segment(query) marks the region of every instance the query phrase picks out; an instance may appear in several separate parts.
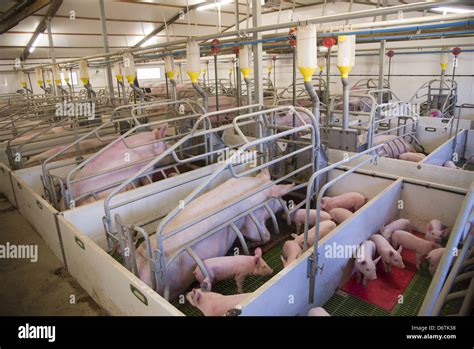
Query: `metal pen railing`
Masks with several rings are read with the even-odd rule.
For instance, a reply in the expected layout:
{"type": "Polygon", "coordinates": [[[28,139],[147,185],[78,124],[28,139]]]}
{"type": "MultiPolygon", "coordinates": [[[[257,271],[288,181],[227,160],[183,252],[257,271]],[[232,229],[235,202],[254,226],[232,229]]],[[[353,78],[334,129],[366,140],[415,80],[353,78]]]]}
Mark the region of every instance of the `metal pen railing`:
{"type": "MultiPolygon", "coordinates": [[[[283,107],[257,111],[249,114],[237,116],[232,123],[208,130],[201,131],[195,130],[187,137],[198,137],[221,132],[232,128],[241,137],[243,144],[225,163],[221,165],[210,175],[190,194],[183,201],[185,205],[191,201],[225,171],[229,171],[233,178],[246,176],[283,161],[289,161],[293,158],[305,152],[311,152],[311,158],[316,160],[303,164],[298,168],[272,182],[270,186],[295,176],[302,172],[317,168],[317,156],[315,155],[319,150],[319,133],[317,129],[317,124],[313,115],[311,124],[305,124],[305,120],[301,115],[297,115],[303,126],[295,128],[287,128],[275,127],[271,124],[272,114],[286,110],[293,109],[296,114],[309,112],[303,108],[283,107]],[[284,140],[290,141],[294,135],[298,135],[303,132],[310,133],[311,139],[303,146],[280,157],[269,159],[266,149],[269,143],[284,140]],[[258,149],[260,165],[240,173],[235,172],[234,165],[241,162],[235,160],[241,158],[252,149],[258,149]],[[259,133],[263,136],[254,140],[249,140],[242,128],[250,125],[262,129],[259,133]]],[[[151,163],[144,167],[131,178],[114,191],[104,202],[104,207],[106,214],[104,218],[104,224],[109,240],[116,241],[119,228],[114,231],[110,220],[112,210],[131,202],[129,201],[111,204],[111,198],[129,183],[150,169],[154,164],[170,154],[178,160],[173,149],[167,149],[166,153],[162,154],[151,163]]],[[[236,222],[244,216],[249,216],[255,224],[261,237],[263,233],[263,227],[251,213],[261,207],[267,211],[275,225],[277,220],[271,212],[269,200],[254,207],[247,208],[244,213],[238,215],[224,224],[235,232],[243,245],[244,251],[248,251],[243,237],[236,222]]],[[[163,286],[163,270],[160,271],[160,265],[166,269],[166,265],[162,263],[164,256],[156,257],[151,251],[148,257],[149,269],[155,273],[152,282],[154,288],[163,286]]],[[[156,230],[156,241],[159,250],[163,251],[162,241],[178,233],[183,229],[163,235],[163,227],[180,211],[178,206],[162,219],[156,230]]],[[[194,252],[191,246],[218,232],[223,227],[215,227],[196,240],[191,241],[189,245],[180,249],[178,254],[184,252],[190,255],[200,267],[203,267],[198,255],[194,252]]],[[[134,225],[131,229],[135,231],[137,226],[142,227],[146,224],[158,221],[158,218],[152,218],[134,225]]],[[[195,157],[202,158],[211,155],[216,155],[215,151],[211,150],[206,154],[200,154],[195,157]]],[[[135,257],[131,256],[128,263],[129,270],[134,270],[133,263],[135,257]]],[[[185,226],[191,226],[197,224],[205,219],[201,217],[185,226]]],[[[249,197],[263,190],[268,189],[269,186],[244,196],[249,197]]],[[[306,184],[300,184],[293,189],[296,190],[301,189],[306,184]]],[[[130,243],[123,240],[121,245],[130,247],[130,243]]],[[[169,288],[164,290],[165,297],[169,296],[169,288]]],[[[167,263],[171,263],[177,257],[170,257],[167,263]]],[[[207,212],[206,217],[218,212],[207,212]]],[[[229,207],[239,202],[235,202],[226,206],[229,207]]],[[[143,230],[139,232],[143,237],[143,230]]],[[[249,106],[254,109],[258,106],[249,106]]],[[[226,151],[226,148],[219,151],[226,151]]],[[[123,235],[117,239],[122,239],[123,235]]]]}

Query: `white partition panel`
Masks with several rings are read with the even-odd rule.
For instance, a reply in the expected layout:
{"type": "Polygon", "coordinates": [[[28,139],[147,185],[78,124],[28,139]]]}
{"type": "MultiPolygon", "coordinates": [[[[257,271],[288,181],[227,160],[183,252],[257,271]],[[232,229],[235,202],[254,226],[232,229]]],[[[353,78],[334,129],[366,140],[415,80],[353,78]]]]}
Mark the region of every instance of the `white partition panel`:
{"type": "Polygon", "coordinates": [[[449,227],[453,227],[465,196],[464,194],[460,193],[451,192],[405,182],[403,185],[402,198],[404,208],[400,212],[401,217],[410,219],[416,229],[420,232],[424,233],[428,222],[432,219],[439,219],[445,225],[449,227]]]}
{"type": "Polygon", "coordinates": [[[26,182],[13,171],[12,176],[13,185],[18,209],[23,217],[32,225],[56,256],[64,263],[64,261],[60,238],[56,223],[56,214],[59,212],[53,207],[39,194],[28,186],[26,182]]]}
{"type": "Polygon", "coordinates": [[[11,171],[9,167],[4,164],[0,162],[0,193],[5,195],[9,201],[13,206],[17,206],[16,202],[13,189],[11,175],[11,171]]]}
{"type": "MultiPolygon", "coordinates": [[[[382,157],[378,159],[376,164],[365,164],[362,168],[375,174],[386,174],[394,176],[400,176],[417,180],[430,182],[463,189],[468,189],[474,180],[474,172],[448,168],[424,163],[418,163],[382,157]]],[[[330,163],[334,163],[343,160],[346,154],[352,155],[354,153],[349,153],[342,151],[333,149],[329,149],[328,155],[330,163]]],[[[347,166],[352,167],[367,159],[369,156],[362,156],[346,164],[347,166]]]]}
{"type": "Polygon", "coordinates": [[[158,316],[183,315],[183,314],[105,252],[92,240],[67,221],[64,217],[60,216],[58,221],[64,243],[64,249],[67,256],[68,266],[68,271],[97,303],[108,312],[113,315],[129,315],[158,316]]]}
{"type": "MultiPolygon", "coordinates": [[[[448,160],[452,160],[453,148],[455,138],[452,137],[430,153],[427,157],[420,162],[421,163],[434,165],[441,166],[448,160]]],[[[463,130],[459,132],[456,138],[456,146],[454,150],[459,155],[459,159],[463,155],[469,132],[468,130],[463,130]]]]}

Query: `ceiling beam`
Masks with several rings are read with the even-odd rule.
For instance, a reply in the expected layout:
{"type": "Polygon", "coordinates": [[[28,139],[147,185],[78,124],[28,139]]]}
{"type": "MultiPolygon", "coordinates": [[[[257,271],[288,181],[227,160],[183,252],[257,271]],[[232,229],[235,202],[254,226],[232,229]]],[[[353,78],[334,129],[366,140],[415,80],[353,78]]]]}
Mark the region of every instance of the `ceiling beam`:
{"type": "Polygon", "coordinates": [[[47,24],[47,20],[49,20],[54,17],[54,16],[64,0],[53,0],[43,18],[38,25],[35,31],[31,37],[27,45],[24,49],[20,57],[21,62],[22,61],[26,60],[30,53],[29,50],[40,33],[43,33],[46,28],[47,24]]]}
{"type": "Polygon", "coordinates": [[[202,3],[200,3],[187,7],[181,8],[181,10],[171,18],[170,19],[166,21],[166,25],[164,24],[155,29],[144,37],[144,38],[134,45],[133,47],[138,47],[140,46],[154,36],[162,31],[168,26],[174,23],[179,19],[181,13],[182,11],[185,15],[190,11],[202,5],[202,3]]]}
{"type": "MultiPolygon", "coordinates": [[[[140,23],[147,23],[160,24],[164,24],[164,21],[155,20],[137,19],[129,19],[111,18],[107,18],[106,21],[109,22],[117,22],[140,23]]],[[[83,20],[100,21],[100,17],[77,16],[76,15],[75,20],[83,20]]],[[[55,18],[71,19],[69,15],[55,15],[55,18]]],[[[216,27],[212,24],[202,23],[195,23],[200,26],[216,27]]],[[[37,14],[33,14],[29,17],[43,17],[43,15],[37,14]]],[[[176,22],[175,24],[180,25],[187,25],[187,23],[176,22]]],[[[7,13],[0,11],[0,14],[7,13]]],[[[244,14],[240,14],[241,17],[245,16],[244,14]]]]}
{"type": "Polygon", "coordinates": [[[26,4],[22,6],[21,5],[16,9],[8,11],[1,17],[0,22],[0,34],[4,33],[18,24],[24,19],[34,13],[41,9],[52,2],[52,0],[27,0],[26,4]]]}
{"type": "MultiPolygon", "coordinates": [[[[80,32],[82,33],[77,32],[71,33],[73,32],[54,32],[51,34],[55,35],[72,36],[102,36],[102,33],[88,33],[80,32]]],[[[143,37],[143,34],[120,33],[119,33],[108,33],[108,36],[115,37],[125,37],[123,36],[132,37],[143,37]]],[[[5,33],[4,34],[4,35],[11,34],[23,34],[30,35],[34,33],[35,32],[29,31],[9,31],[5,33]]],[[[173,37],[189,37],[186,35],[173,35],[173,37]]],[[[158,37],[166,37],[166,35],[162,34],[164,35],[155,35],[158,37]]]]}
{"type": "MultiPolygon", "coordinates": [[[[127,3],[139,5],[145,5],[152,6],[165,7],[182,9],[184,7],[181,5],[177,5],[161,3],[153,3],[140,1],[132,0],[119,0],[116,2],[123,3],[127,3]]],[[[233,11],[229,11],[221,10],[221,13],[230,14],[234,14],[234,12],[233,11]]],[[[196,7],[206,2],[202,1],[204,2],[190,6],[189,5],[189,9],[191,9],[191,7],[196,7]]],[[[239,15],[245,15],[245,13],[240,13],[239,11],[239,15]]]]}

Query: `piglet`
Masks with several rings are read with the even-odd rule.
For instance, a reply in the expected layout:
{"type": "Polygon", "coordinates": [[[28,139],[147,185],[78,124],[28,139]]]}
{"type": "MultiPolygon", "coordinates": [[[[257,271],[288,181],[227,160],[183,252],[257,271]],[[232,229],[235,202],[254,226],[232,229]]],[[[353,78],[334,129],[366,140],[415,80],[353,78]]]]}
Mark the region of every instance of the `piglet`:
{"type": "Polygon", "coordinates": [[[415,251],[416,257],[416,266],[419,271],[421,263],[423,257],[427,255],[432,250],[440,247],[441,246],[431,241],[426,240],[418,237],[406,231],[400,230],[395,230],[392,235],[392,244],[394,248],[398,248],[400,245],[407,249],[415,251]]]}
{"type": "Polygon", "coordinates": [[[333,197],[322,197],[322,207],[325,211],[329,211],[334,208],[344,208],[352,211],[356,211],[364,205],[368,201],[365,197],[359,193],[355,192],[349,192],[333,197]]]}
{"type": "Polygon", "coordinates": [[[302,251],[302,250],[298,243],[294,240],[289,240],[285,242],[283,246],[281,259],[283,264],[283,267],[285,267],[295,260],[301,255],[302,251]]]}
{"type": "Polygon", "coordinates": [[[240,294],[234,295],[222,295],[217,293],[211,292],[204,292],[198,289],[193,289],[191,292],[187,293],[186,297],[190,304],[196,307],[206,316],[221,316],[225,315],[228,311],[234,308],[246,298],[251,294],[249,293],[240,294]]]}
{"type": "Polygon", "coordinates": [[[369,280],[373,280],[377,279],[376,270],[376,265],[382,257],[380,256],[374,260],[376,249],[375,243],[369,240],[365,240],[361,245],[359,250],[359,254],[356,259],[355,264],[356,269],[357,273],[357,282],[361,282],[362,276],[363,278],[362,283],[365,288],[369,280]]]}
{"type": "Polygon", "coordinates": [[[352,212],[344,208],[334,208],[330,210],[329,213],[333,221],[334,221],[338,224],[340,224],[346,220],[346,219],[350,218],[353,214],[352,212]]]}
{"type": "Polygon", "coordinates": [[[308,316],[330,316],[330,315],[324,308],[320,307],[317,307],[310,309],[307,315],[308,316]]]}
{"type": "MultiPolygon", "coordinates": [[[[292,213],[291,218],[292,220],[295,224],[296,228],[296,232],[299,234],[302,226],[304,225],[306,217],[306,209],[299,209],[292,213]]],[[[309,226],[311,227],[315,225],[316,223],[317,210],[313,209],[309,209],[309,226]]],[[[332,219],[328,212],[323,211],[320,211],[320,221],[324,221],[332,219]]]]}
{"type": "Polygon", "coordinates": [[[237,286],[238,293],[243,293],[243,285],[247,275],[252,275],[265,276],[270,275],[274,272],[262,258],[262,252],[260,248],[256,248],[255,251],[255,256],[244,256],[246,255],[217,257],[204,260],[204,265],[206,266],[209,273],[209,279],[205,277],[198,265],[194,271],[195,278],[201,283],[201,287],[209,291],[210,291],[214,280],[218,281],[233,278],[235,279],[237,286]]]}
{"type": "Polygon", "coordinates": [[[445,248],[437,248],[428,253],[426,259],[429,263],[429,271],[431,275],[435,275],[434,274],[443,255],[445,251],[445,248]]]}
{"type": "MultiPolygon", "coordinates": [[[[336,227],[336,223],[332,221],[328,220],[329,221],[324,221],[320,223],[319,236],[319,240],[320,240],[336,227]]],[[[308,248],[312,246],[313,246],[315,238],[315,226],[308,231],[308,248]]],[[[304,242],[304,234],[296,235],[297,234],[292,234],[293,238],[294,236],[294,241],[297,242],[300,247],[303,248],[304,242]]]]}
{"type": "Polygon", "coordinates": [[[419,153],[408,152],[399,155],[399,159],[402,160],[413,162],[419,162],[426,158],[426,155],[419,153]]]}
{"type": "Polygon", "coordinates": [[[402,246],[399,247],[398,251],[393,248],[390,244],[386,238],[379,234],[375,234],[370,237],[370,240],[374,242],[376,246],[377,252],[381,257],[385,270],[388,274],[391,270],[391,265],[395,266],[399,268],[405,268],[402,257],[401,256],[402,246]]]}
{"type": "Polygon", "coordinates": [[[426,239],[432,241],[436,243],[439,243],[443,237],[448,237],[450,234],[450,229],[443,225],[440,220],[434,219],[432,219],[427,225],[426,227],[425,236],[426,239]]]}
{"type": "Polygon", "coordinates": [[[410,221],[410,220],[402,218],[394,221],[384,226],[380,229],[380,233],[389,241],[390,241],[392,233],[396,230],[412,231],[412,225],[410,221]]]}

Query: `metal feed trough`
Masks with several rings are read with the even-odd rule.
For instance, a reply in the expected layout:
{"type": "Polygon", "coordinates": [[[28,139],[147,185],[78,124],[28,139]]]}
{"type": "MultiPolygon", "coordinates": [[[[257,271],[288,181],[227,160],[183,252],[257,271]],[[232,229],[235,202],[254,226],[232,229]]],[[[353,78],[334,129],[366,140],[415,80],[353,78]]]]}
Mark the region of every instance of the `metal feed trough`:
{"type": "MultiPolygon", "coordinates": [[[[243,237],[236,224],[239,219],[249,215],[262,235],[262,229],[252,212],[259,208],[263,207],[268,211],[277,231],[276,218],[268,206],[271,199],[256,206],[247,209],[223,224],[210,230],[182,247],[170,256],[165,256],[166,251],[163,250],[163,241],[225,209],[234,206],[242,200],[283,181],[298,183],[291,191],[296,191],[305,187],[304,177],[308,178],[310,174],[318,168],[319,135],[316,121],[309,111],[296,107],[277,107],[234,117],[233,123],[208,130],[198,130],[197,128],[139,171],[110,194],[104,202],[104,224],[110,248],[118,242],[122,251],[129,251],[129,256],[121,255],[127,268],[137,275],[135,248],[132,238],[137,235],[144,238],[148,253],[148,263],[153,276],[152,281],[154,289],[163,288],[165,298],[169,298],[169,289],[166,280],[166,267],[182,253],[188,253],[204,271],[205,275],[207,272],[198,255],[193,250],[194,245],[227,227],[235,232],[242,244],[244,251],[249,252],[243,237]],[[214,134],[223,132],[228,129],[232,129],[241,136],[243,143],[234,148],[236,152],[224,162],[218,162],[215,170],[182,201],[186,205],[205,191],[219,178],[225,173],[235,178],[252,175],[266,168],[277,167],[283,162],[293,162],[293,168],[268,185],[257,190],[215,212],[211,212],[163,236],[163,230],[166,225],[180,210],[179,206],[174,208],[164,218],[163,214],[148,218],[140,222],[124,222],[119,214],[114,215],[114,225],[112,221],[112,211],[132,202],[113,203],[115,195],[133,181],[149,171],[157,163],[167,156],[172,156],[178,164],[216,156],[227,148],[215,151],[211,149],[207,152],[188,159],[180,159],[176,151],[180,145],[196,137],[208,137],[214,134]],[[276,113],[292,111],[303,125],[295,128],[274,125],[276,113]],[[253,150],[257,151],[258,166],[243,171],[241,166],[253,160],[248,152],[253,150]],[[260,138],[250,141],[245,130],[250,124],[259,130],[260,138]],[[272,156],[271,147],[277,147],[279,143],[286,143],[287,147],[276,156],[272,156]],[[157,240],[158,250],[152,251],[150,238],[154,232],[157,240]],[[302,112],[311,116],[311,124],[305,124],[302,112]],[[310,161],[296,161],[296,159],[306,153],[310,161]],[[310,137],[303,140],[299,137],[303,132],[310,137]]],[[[141,198],[133,198],[134,202],[141,198]]],[[[209,117],[212,113],[204,115],[209,117]]],[[[255,105],[250,107],[257,109],[255,105]]]]}

